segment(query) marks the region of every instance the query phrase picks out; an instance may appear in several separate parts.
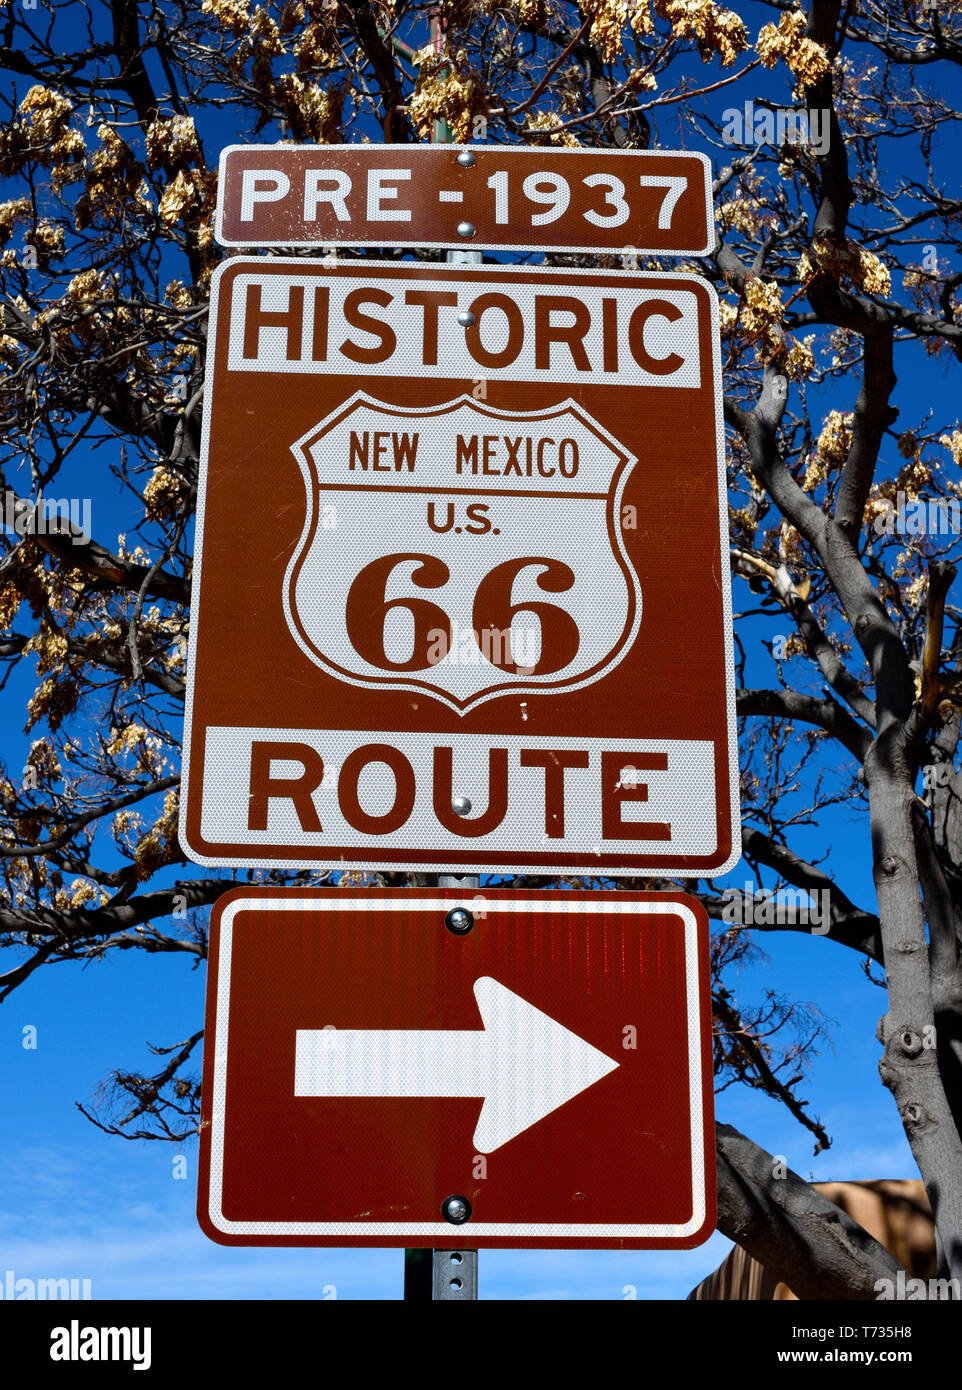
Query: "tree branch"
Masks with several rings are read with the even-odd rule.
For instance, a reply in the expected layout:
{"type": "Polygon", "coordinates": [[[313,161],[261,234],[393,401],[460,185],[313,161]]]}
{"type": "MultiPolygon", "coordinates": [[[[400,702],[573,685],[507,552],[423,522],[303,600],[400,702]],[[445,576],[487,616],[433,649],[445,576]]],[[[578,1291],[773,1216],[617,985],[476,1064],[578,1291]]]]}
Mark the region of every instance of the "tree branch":
{"type": "Polygon", "coordinates": [[[781,1179],[773,1176],[780,1168],[775,1158],[731,1126],[717,1123],[718,1228],[791,1288],[798,1298],[808,1300],[873,1300],[877,1295],[876,1283],[882,1278],[893,1280],[901,1267],[892,1255],[851,1217],[789,1169],[781,1179]]]}
{"type": "Polygon", "coordinates": [[[799,720],[819,726],[844,745],[857,760],[861,763],[872,740],[871,734],[860,726],[844,708],[831,698],[820,699],[790,690],[750,689],[739,688],[736,692],[737,712],[747,716],[780,717],[799,720]]]}
{"type": "MultiPolygon", "coordinates": [[[[785,881],[809,892],[828,891],[829,897],[831,926],[826,938],[856,950],[874,960],[883,962],[879,918],[858,908],[824,871],[806,861],[786,846],[778,843],[756,828],[742,826],[742,849],[746,858],[774,869],[785,881]]],[[[767,926],[763,924],[754,928],[761,930],[801,930],[810,934],[811,926],[767,926]]]]}

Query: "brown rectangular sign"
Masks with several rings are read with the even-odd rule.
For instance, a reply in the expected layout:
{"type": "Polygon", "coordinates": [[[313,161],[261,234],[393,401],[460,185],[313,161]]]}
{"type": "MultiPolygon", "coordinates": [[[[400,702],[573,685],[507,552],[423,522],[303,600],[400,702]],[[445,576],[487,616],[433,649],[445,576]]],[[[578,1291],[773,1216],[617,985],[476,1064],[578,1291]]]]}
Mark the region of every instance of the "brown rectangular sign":
{"type": "Polygon", "coordinates": [[[472,924],[454,934],[445,916],[465,901],[453,889],[274,890],[250,884],[221,897],[212,912],[204,1057],[198,1217],[208,1237],[227,1245],[561,1248],[692,1248],[708,1239],[716,1222],[708,916],[697,901],[682,894],[483,890],[466,903],[472,924]]]}
{"type": "Polygon", "coordinates": [[[711,286],[693,275],[233,258],[216,270],[212,292],[180,840],[200,864],[597,874],[720,873],[738,859],[731,618],[716,303],[711,286]]]}
{"type": "Polygon", "coordinates": [[[497,247],[502,249],[637,254],[706,254],[714,241],[709,162],[702,153],[557,149],[479,145],[436,145],[229,146],[221,154],[216,233],[221,244],[232,247],[311,246],[497,247]]]}

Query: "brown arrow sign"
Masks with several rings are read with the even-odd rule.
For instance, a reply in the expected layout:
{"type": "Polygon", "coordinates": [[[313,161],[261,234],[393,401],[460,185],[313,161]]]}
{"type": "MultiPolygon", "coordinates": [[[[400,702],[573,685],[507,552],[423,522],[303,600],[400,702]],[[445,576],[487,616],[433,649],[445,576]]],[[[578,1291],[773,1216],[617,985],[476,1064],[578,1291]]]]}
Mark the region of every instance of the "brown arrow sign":
{"type": "Polygon", "coordinates": [[[447,929],[446,915],[463,900],[445,889],[298,890],[235,887],[212,912],[204,1059],[198,1216],[206,1234],[224,1245],[439,1246],[525,1248],[690,1248],[707,1240],[716,1224],[708,921],[699,902],[680,894],[482,890],[467,903],[474,926],[459,935],[447,929]],[[450,1198],[459,1196],[471,1217],[455,1227],[443,1215],[450,1198]]]}

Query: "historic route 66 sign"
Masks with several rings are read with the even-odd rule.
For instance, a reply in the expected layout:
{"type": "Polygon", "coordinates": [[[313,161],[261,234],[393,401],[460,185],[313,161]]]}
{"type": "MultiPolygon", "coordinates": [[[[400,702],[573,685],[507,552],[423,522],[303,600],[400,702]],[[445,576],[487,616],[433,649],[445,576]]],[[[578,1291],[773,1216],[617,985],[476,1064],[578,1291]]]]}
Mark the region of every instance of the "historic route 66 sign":
{"type": "Polygon", "coordinates": [[[730,608],[715,295],[698,277],[473,266],[232,258],[217,270],[213,284],[181,826],[184,849],[200,863],[583,874],[720,872],[737,858],[730,608]]]}
{"type": "Polygon", "coordinates": [[[353,685],[426,692],[461,712],[509,693],[559,691],[589,684],[622,659],[638,631],[642,593],[621,536],[621,496],[634,458],[570,399],[549,410],[520,413],[495,409],[466,396],[429,409],[400,408],[359,394],[293,445],[305,479],[307,523],[286,575],[285,609],[291,634],[313,662],[353,685]],[[576,502],[579,528],[575,545],[567,523],[576,502]]]}

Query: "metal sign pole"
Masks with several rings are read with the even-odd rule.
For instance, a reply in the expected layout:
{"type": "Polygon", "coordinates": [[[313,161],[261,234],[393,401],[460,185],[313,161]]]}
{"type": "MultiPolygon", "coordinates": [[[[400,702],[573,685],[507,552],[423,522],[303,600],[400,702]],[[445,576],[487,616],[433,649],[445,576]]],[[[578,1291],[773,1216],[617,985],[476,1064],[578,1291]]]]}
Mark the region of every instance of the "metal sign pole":
{"type": "MultiPolygon", "coordinates": [[[[403,1297],[405,1301],[472,1301],[478,1298],[478,1251],[452,1248],[431,1250],[407,1248],[404,1253],[404,1290],[403,1297]]],[[[444,888],[457,888],[474,891],[480,888],[480,877],[476,875],[437,875],[437,886],[444,888]]],[[[455,809],[462,814],[463,798],[455,803],[455,809]]],[[[464,812],[470,809],[470,803],[466,804],[464,812]]]]}
{"type": "MultiPolygon", "coordinates": [[[[404,1300],[461,1301],[478,1299],[478,1250],[451,1249],[429,1251],[405,1249],[404,1300]]],[[[477,890],[480,885],[479,875],[438,875],[437,886],[477,890]]],[[[477,250],[447,250],[444,261],[457,264],[481,264],[483,254],[477,250]]],[[[435,121],[431,143],[449,143],[453,134],[447,121],[435,121]]],[[[431,16],[431,36],[437,52],[443,52],[445,42],[439,15],[431,16]]],[[[456,800],[454,807],[457,813],[463,814],[456,800]]],[[[463,813],[470,809],[469,802],[463,813]]]]}
{"type": "MultiPolygon", "coordinates": [[[[436,1249],[432,1253],[432,1289],[431,1298],[435,1301],[470,1301],[478,1299],[478,1250],[436,1249]]],[[[457,888],[474,891],[480,888],[480,877],[476,875],[438,875],[438,886],[442,888],[457,888]]],[[[459,254],[449,252],[448,256],[459,254]]],[[[454,809],[459,809],[457,801],[454,809]]]]}

